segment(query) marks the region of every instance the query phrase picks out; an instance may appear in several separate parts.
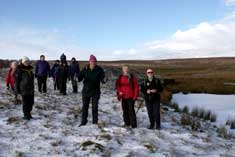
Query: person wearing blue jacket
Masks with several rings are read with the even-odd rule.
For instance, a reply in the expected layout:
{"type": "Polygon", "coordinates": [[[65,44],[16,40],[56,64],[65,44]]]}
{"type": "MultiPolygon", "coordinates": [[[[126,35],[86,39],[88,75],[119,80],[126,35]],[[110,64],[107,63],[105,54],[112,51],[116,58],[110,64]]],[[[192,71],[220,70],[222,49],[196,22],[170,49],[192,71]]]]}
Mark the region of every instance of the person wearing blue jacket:
{"type": "Polygon", "coordinates": [[[35,77],[37,78],[38,82],[38,90],[41,94],[43,92],[46,93],[47,91],[47,77],[49,76],[50,72],[50,66],[48,62],[46,60],[45,62],[45,57],[46,56],[42,55],[41,54],[40,59],[41,60],[37,61],[35,69],[35,77]]]}
{"type": "Polygon", "coordinates": [[[71,63],[69,67],[69,79],[71,80],[73,91],[73,93],[77,93],[78,92],[77,77],[80,71],[79,64],[74,57],[73,57],[71,61],[71,63]]]}

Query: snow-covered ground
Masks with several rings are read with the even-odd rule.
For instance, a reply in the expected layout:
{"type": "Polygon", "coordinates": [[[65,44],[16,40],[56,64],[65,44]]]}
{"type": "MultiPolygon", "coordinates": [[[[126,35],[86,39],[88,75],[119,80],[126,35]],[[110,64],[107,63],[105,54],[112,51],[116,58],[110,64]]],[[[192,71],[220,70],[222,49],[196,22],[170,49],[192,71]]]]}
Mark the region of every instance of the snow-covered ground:
{"type": "MultiPolygon", "coordinates": [[[[32,114],[34,119],[26,122],[22,118],[22,106],[12,104],[12,98],[5,91],[5,84],[1,77],[0,84],[0,157],[49,157],[108,156],[125,157],[138,156],[142,157],[147,156],[165,157],[202,156],[215,157],[224,156],[235,156],[235,140],[226,140],[219,137],[215,131],[213,125],[209,125],[208,129],[203,132],[193,132],[186,127],[182,127],[179,123],[180,115],[174,112],[170,109],[165,111],[162,116],[162,130],[160,131],[147,129],[149,123],[145,106],[137,113],[138,129],[130,129],[122,127],[123,122],[122,117],[122,113],[120,109],[120,102],[116,101],[115,91],[111,90],[108,85],[103,85],[101,98],[99,104],[99,125],[91,125],[91,112],[89,112],[89,122],[86,126],[78,127],[80,123],[81,109],[82,104],[81,99],[81,93],[75,94],[71,94],[71,84],[68,85],[68,96],[63,96],[52,90],[52,81],[48,79],[48,94],[39,94],[36,90],[35,95],[35,102],[32,114]]],[[[81,91],[82,85],[80,82],[79,87],[79,91],[81,91]]]]}

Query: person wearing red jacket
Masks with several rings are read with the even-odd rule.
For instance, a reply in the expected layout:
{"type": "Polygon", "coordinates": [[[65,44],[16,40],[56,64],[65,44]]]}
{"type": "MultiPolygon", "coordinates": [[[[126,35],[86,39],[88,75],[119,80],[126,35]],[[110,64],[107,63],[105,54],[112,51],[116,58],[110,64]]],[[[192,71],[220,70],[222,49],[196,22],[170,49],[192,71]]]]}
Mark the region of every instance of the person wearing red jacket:
{"type": "Polygon", "coordinates": [[[12,61],[11,66],[6,76],[6,84],[7,90],[11,90],[15,97],[15,103],[18,104],[20,103],[20,100],[18,100],[17,95],[15,91],[14,85],[15,83],[15,73],[17,66],[17,62],[13,62],[12,61]]]}
{"type": "Polygon", "coordinates": [[[136,116],[134,106],[135,102],[138,98],[139,92],[139,87],[137,79],[134,75],[129,73],[129,67],[126,65],[125,64],[122,68],[123,74],[120,75],[116,81],[116,85],[117,95],[118,100],[121,101],[123,112],[123,117],[126,128],[127,127],[131,126],[132,128],[136,128],[137,126],[136,116]]]}

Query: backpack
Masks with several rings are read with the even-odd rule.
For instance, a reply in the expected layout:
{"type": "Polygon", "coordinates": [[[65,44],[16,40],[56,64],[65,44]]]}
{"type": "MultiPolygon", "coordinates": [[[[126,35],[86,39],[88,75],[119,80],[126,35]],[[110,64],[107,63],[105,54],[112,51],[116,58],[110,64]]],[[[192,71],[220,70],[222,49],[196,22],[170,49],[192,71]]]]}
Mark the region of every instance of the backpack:
{"type": "MultiPolygon", "coordinates": [[[[130,74],[129,82],[130,80],[131,82],[132,88],[134,88],[134,85],[133,74],[130,74]]],[[[123,75],[122,73],[121,76],[120,74],[118,80],[120,80],[123,75]]]]}

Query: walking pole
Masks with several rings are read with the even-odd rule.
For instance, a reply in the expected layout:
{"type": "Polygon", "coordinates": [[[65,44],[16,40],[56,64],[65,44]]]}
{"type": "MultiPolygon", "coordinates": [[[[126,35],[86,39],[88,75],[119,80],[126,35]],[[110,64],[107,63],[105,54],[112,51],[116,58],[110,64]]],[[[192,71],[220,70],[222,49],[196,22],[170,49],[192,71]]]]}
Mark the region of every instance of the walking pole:
{"type": "Polygon", "coordinates": [[[138,106],[136,113],[137,114],[141,107],[142,109],[143,106],[143,102],[145,101],[141,100],[139,101],[141,101],[138,106]]]}

